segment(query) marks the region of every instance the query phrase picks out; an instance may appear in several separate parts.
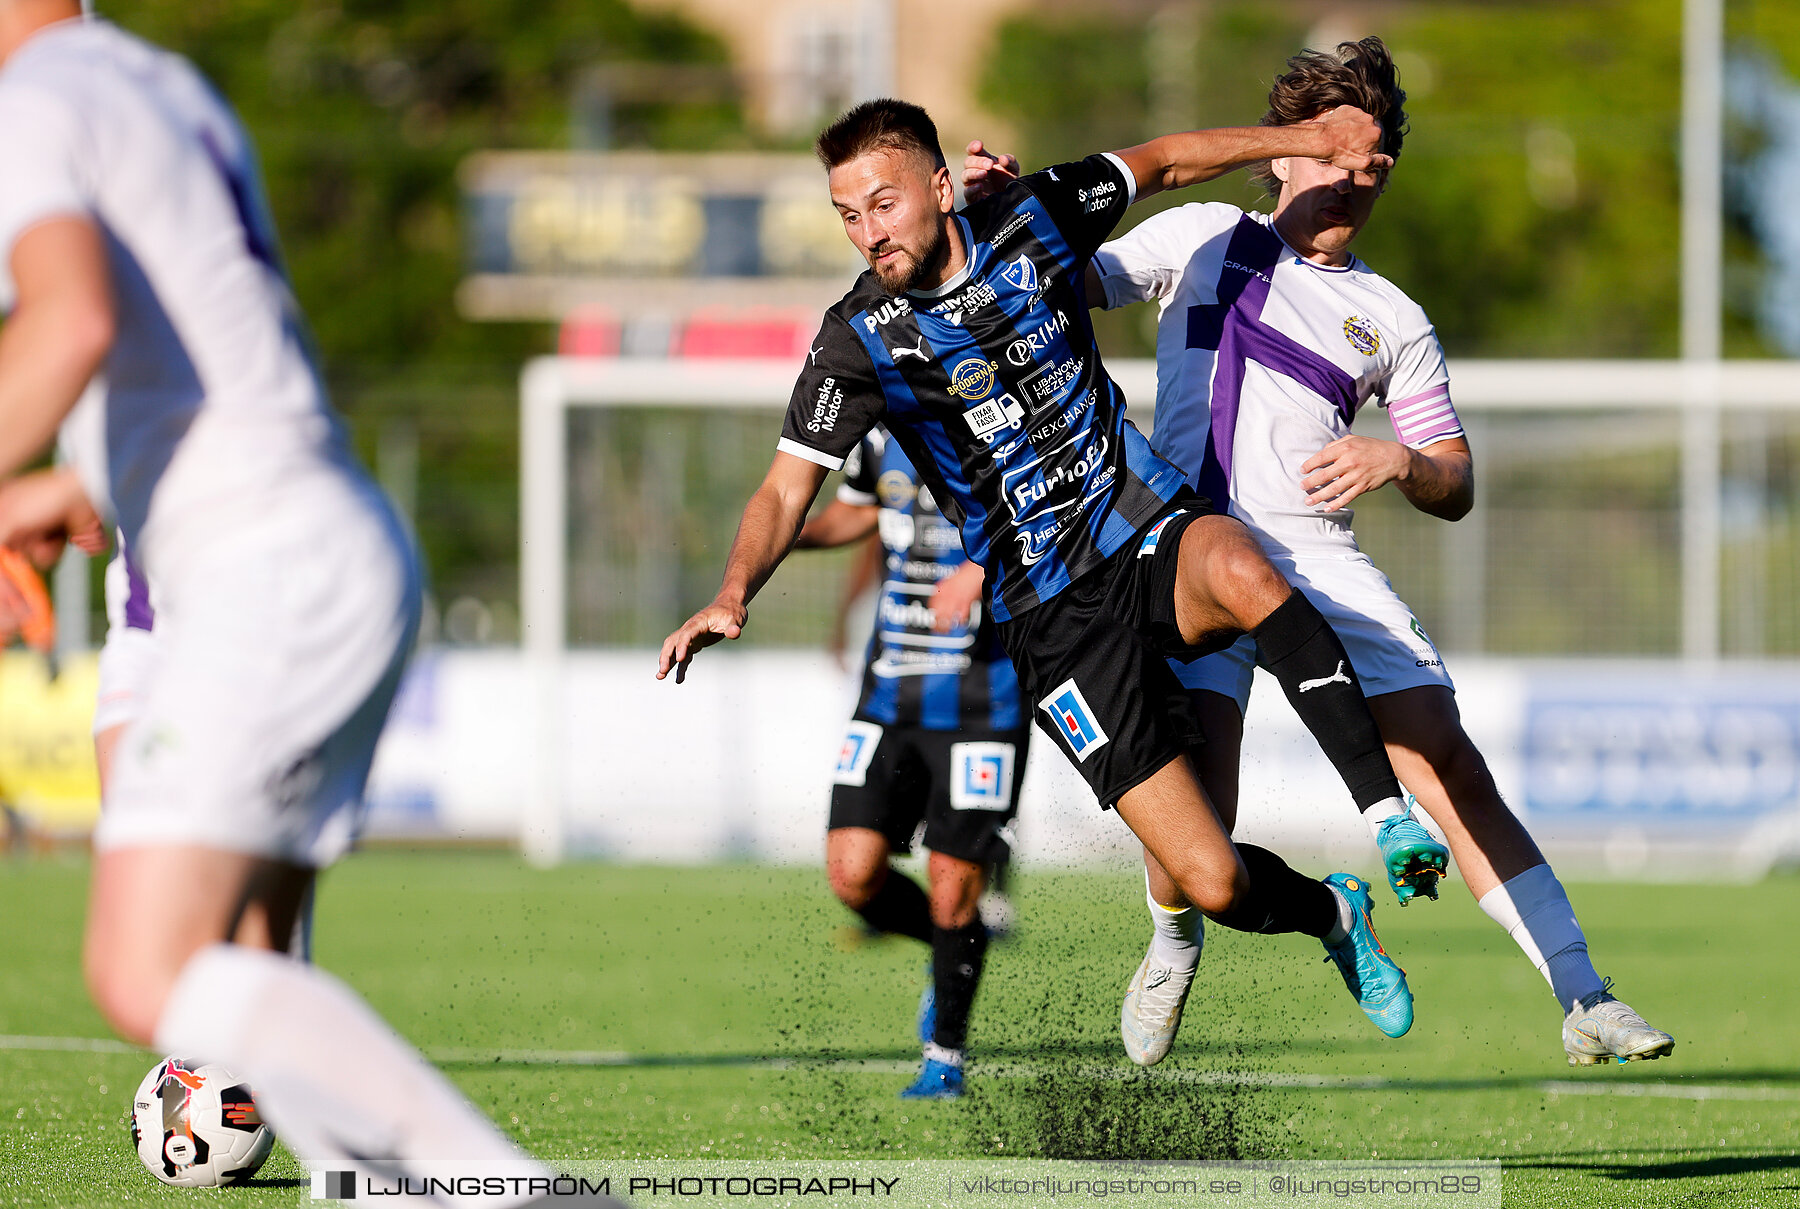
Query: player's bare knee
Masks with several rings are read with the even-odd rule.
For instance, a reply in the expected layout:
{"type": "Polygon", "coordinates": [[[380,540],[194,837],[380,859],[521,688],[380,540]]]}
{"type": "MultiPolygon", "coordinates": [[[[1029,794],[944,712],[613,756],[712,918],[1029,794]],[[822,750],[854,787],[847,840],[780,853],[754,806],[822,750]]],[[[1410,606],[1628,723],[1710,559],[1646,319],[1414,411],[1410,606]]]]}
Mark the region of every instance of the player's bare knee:
{"type": "Polygon", "coordinates": [[[1251,630],[1284,602],[1294,589],[1250,537],[1246,534],[1244,540],[1221,545],[1215,553],[1213,564],[1215,591],[1221,604],[1243,630],[1251,630]]]}
{"type": "Polygon", "coordinates": [[[1188,902],[1199,908],[1203,914],[1214,917],[1230,913],[1248,894],[1250,887],[1248,874],[1240,862],[1235,862],[1230,869],[1186,870],[1177,882],[1188,902]]]}
{"type": "Polygon", "coordinates": [[[850,910],[859,910],[866,906],[880,890],[889,873],[885,862],[875,865],[847,862],[836,862],[829,868],[828,878],[833,894],[850,910]]]}

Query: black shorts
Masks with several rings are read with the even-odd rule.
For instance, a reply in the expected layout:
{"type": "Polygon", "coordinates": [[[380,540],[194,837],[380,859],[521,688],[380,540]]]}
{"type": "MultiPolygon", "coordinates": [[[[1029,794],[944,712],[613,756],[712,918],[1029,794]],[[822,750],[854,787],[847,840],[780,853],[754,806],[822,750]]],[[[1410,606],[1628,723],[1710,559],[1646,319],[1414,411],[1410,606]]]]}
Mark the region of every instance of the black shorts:
{"type": "Polygon", "coordinates": [[[1166,662],[1169,657],[1194,658],[1197,652],[1183,643],[1175,614],[1174,594],[1178,573],[1181,536],[1194,520],[1217,512],[1203,497],[1184,491],[1169,502],[1167,512],[1102,565],[1030,611],[999,624],[998,632],[1040,726],[1056,740],[1106,808],[1177,756],[1200,744],[1202,735],[1188,695],[1166,662]]]}
{"type": "Polygon", "coordinates": [[[1011,859],[1012,830],[1031,732],[1028,727],[1004,731],[941,731],[884,725],[856,717],[851,723],[834,778],[828,827],[860,827],[882,832],[895,852],[910,852],[919,823],[924,822],[923,846],[949,856],[984,865],[1001,863],[1011,859]]]}

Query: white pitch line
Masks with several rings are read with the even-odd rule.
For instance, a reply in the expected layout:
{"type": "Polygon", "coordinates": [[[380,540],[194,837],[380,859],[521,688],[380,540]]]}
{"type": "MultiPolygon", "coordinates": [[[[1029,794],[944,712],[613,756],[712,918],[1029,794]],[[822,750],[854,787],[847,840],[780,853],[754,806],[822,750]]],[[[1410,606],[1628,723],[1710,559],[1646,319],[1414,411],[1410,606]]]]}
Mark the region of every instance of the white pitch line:
{"type": "MultiPolygon", "coordinates": [[[[1097,1066],[1065,1067],[1014,1061],[976,1068],[982,1077],[1027,1078],[1049,1073],[1064,1077],[1114,1080],[1137,1079],[1210,1085],[1339,1090],[1408,1091],[1433,1090],[1417,1081],[1374,1076],[1354,1076],[1288,1072],[1256,1072],[1097,1066]]],[[[602,1068],[701,1068],[714,1064],[705,1054],[650,1058],[621,1051],[445,1048],[427,1052],[437,1062],[602,1068]]],[[[1800,1088],[1685,1084],[1666,1082],[1547,1080],[1528,1085],[1548,1095],[1608,1095],[1693,1100],[1800,1101],[1800,1088]]],[[[915,1062],[873,1059],[814,1060],[785,1057],[738,1057],[722,1055],[715,1064],[775,1070],[822,1070],[890,1075],[916,1073],[915,1062]]],[[[149,1052],[117,1040],[69,1037],[0,1035],[0,1050],[143,1054],[149,1052]]]]}
{"type": "Polygon", "coordinates": [[[79,1038],[73,1037],[16,1036],[0,1035],[0,1050],[114,1053],[143,1053],[148,1052],[127,1043],[111,1039],[79,1038]]]}

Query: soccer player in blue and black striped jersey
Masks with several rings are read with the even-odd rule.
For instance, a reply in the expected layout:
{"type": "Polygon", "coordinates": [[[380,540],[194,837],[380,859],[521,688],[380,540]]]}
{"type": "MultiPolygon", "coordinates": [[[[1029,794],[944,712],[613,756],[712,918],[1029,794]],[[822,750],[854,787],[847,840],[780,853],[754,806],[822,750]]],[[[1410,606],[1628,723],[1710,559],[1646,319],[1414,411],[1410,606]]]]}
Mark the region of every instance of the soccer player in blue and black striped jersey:
{"type": "Polygon", "coordinates": [[[1133,200],[1276,157],[1300,155],[1359,171],[1389,167],[1375,119],[1346,105],[1305,124],[1182,133],[1033,173],[959,213],[934,124],[917,105],[879,99],[842,115],[817,141],[835,208],[870,269],[828,313],[797,383],[770,472],[747,505],[717,597],[664,641],[657,675],[681,678],[698,649],[741,634],[751,600],[792,547],[819,487],[878,422],[887,425],[986,574],[990,609],[1035,719],[1076,765],[1102,804],[1114,808],[1196,907],[1225,926],[1266,933],[1301,932],[1323,939],[1363,1010],[1390,1037],[1411,1028],[1412,994],[1369,926],[1367,882],[1344,873],[1316,882],[1261,847],[1232,844],[1187,758],[1203,736],[1165,655],[1198,656],[1247,634],[1363,810],[1399,800],[1399,787],[1342,645],[1312,605],[1275,570],[1247,528],[1186,488],[1184,472],[1160,456],[1125,418],[1122,394],[1105,373],[1086,311],[1083,279],[1088,262],[1133,200]]]}
{"type": "Polygon", "coordinates": [[[836,499],[800,531],[799,548],[841,546],[878,531],[886,565],[860,695],[835,768],[827,840],[827,869],[832,889],[871,929],[926,941],[932,948],[932,1008],[921,1016],[926,1075],[902,1094],[910,1098],[952,1098],[959,1094],[968,1021],[989,940],[977,909],[989,868],[1008,862],[1030,732],[1017,677],[982,601],[983,568],[966,557],[960,535],[897,442],[878,426],[849,455],[836,499]],[[929,899],[916,882],[889,867],[890,853],[908,851],[921,821],[928,861],[929,899]]]}

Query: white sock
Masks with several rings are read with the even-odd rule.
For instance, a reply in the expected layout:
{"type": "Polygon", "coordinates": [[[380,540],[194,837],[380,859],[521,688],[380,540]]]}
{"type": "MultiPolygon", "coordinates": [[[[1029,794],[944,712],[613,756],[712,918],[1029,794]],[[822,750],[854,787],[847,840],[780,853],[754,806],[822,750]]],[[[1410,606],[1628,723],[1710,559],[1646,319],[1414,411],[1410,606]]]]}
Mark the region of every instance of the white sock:
{"type": "Polygon", "coordinates": [[[1325,882],[1337,905],[1338,921],[1332,931],[1322,938],[1326,944],[1335,944],[1342,942],[1351,932],[1355,920],[1354,910],[1346,895],[1334,885],[1325,882]]]}
{"type": "Polygon", "coordinates": [[[1178,971],[1191,971],[1197,967],[1204,943],[1204,915],[1191,905],[1181,909],[1170,908],[1158,903],[1149,891],[1148,874],[1146,870],[1146,900],[1154,928],[1150,951],[1156,963],[1178,971]]]}
{"type": "Polygon", "coordinates": [[[1508,931],[1520,948],[1545,977],[1565,1014],[1580,1000],[1603,990],[1605,985],[1590,961],[1584,936],[1565,891],[1547,863],[1526,870],[1488,892],[1478,901],[1482,910],[1508,931]]]}
{"type": "MultiPolygon", "coordinates": [[[[277,954],[218,943],[200,951],[182,968],[156,1027],[155,1043],[162,1052],[221,1062],[248,1081],[262,1111],[288,1148],[302,1159],[358,1166],[350,1154],[367,1156],[381,1168],[363,1167],[371,1174],[391,1176],[416,1161],[447,1160],[483,1163],[481,1175],[530,1177],[551,1175],[548,1169],[528,1158],[354,993],[326,973],[277,954]]],[[[491,1207],[515,1202],[491,1197],[466,1203],[491,1207]]]]}
{"type": "Polygon", "coordinates": [[[1390,797],[1377,802],[1362,812],[1364,821],[1368,825],[1373,836],[1379,840],[1380,827],[1391,817],[1410,815],[1410,810],[1406,802],[1396,797],[1390,797]]]}
{"type": "Polygon", "coordinates": [[[950,1049],[939,1046],[934,1043],[925,1043],[923,1052],[926,1059],[940,1062],[951,1066],[960,1069],[964,1066],[965,1058],[964,1051],[950,1049]]]}

